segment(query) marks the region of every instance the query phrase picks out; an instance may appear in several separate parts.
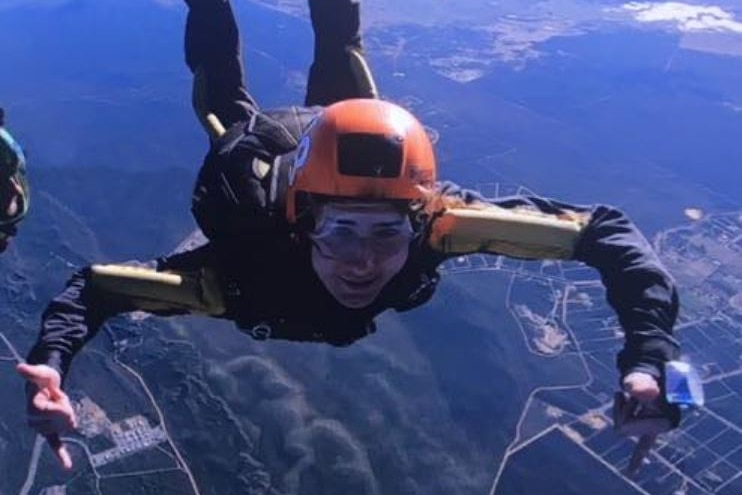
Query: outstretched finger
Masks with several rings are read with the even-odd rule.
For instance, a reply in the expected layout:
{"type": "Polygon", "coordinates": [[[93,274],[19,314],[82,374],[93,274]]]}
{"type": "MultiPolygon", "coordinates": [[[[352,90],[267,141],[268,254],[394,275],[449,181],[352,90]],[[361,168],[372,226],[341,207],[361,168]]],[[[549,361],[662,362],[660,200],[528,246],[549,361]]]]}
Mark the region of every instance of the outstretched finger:
{"type": "Polygon", "coordinates": [[[72,470],[72,461],[71,456],[69,452],[64,444],[61,440],[58,434],[50,434],[45,436],[46,440],[53,451],[55,455],[59,460],[65,470],[72,470]]]}
{"type": "Polygon", "coordinates": [[[46,365],[30,365],[26,363],[21,363],[16,366],[17,372],[24,378],[35,385],[40,389],[46,390],[50,398],[55,400],[62,396],[61,383],[61,378],[58,371],[46,365]]]}
{"type": "Polygon", "coordinates": [[[59,382],[54,375],[56,372],[53,368],[43,365],[32,365],[25,363],[21,363],[16,366],[16,369],[22,377],[34,383],[41,388],[53,385],[59,386],[59,382]]]}
{"type": "Polygon", "coordinates": [[[16,367],[17,372],[24,378],[37,384],[38,377],[39,373],[36,370],[35,366],[24,363],[19,363],[16,367]]]}

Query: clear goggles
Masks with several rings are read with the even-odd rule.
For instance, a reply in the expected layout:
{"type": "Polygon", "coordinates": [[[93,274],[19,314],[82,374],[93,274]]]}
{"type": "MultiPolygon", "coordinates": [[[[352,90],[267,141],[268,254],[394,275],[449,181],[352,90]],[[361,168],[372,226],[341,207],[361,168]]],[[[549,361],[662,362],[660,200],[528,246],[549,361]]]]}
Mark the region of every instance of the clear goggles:
{"type": "Polygon", "coordinates": [[[370,256],[376,259],[389,258],[396,255],[402,251],[406,251],[415,234],[407,217],[403,222],[389,225],[377,225],[365,227],[334,222],[325,222],[313,233],[308,236],[322,257],[342,261],[353,261],[365,259],[370,256]]]}

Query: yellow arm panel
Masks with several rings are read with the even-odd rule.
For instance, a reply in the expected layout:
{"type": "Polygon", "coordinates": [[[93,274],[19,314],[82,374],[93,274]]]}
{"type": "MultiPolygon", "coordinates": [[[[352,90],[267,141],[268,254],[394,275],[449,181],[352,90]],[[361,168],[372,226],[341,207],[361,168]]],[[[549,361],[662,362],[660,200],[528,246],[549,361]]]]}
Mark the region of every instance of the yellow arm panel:
{"type": "Polygon", "coordinates": [[[529,259],[570,259],[580,235],[589,218],[587,214],[572,212],[557,216],[522,208],[506,209],[491,204],[481,209],[454,208],[446,210],[442,216],[435,220],[429,241],[431,246],[438,251],[449,254],[489,253],[529,259]]]}
{"type": "Polygon", "coordinates": [[[120,265],[102,265],[98,264],[91,267],[91,281],[94,287],[107,293],[129,298],[137,309],[148,311],[165,311],[180,310],[217,316],[223,314],[226,310],[223,296],[215,275],[211,270],[205,269],[195,272],[160,272],[149,268],[120,265]]]}

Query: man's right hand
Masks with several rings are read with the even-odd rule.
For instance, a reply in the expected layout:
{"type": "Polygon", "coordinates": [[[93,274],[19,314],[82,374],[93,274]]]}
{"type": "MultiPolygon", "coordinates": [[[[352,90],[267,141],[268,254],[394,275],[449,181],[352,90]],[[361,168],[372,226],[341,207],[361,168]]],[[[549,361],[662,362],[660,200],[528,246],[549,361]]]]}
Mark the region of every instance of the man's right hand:
{"type": "Polygon", "coordinates": [[[29,425],[46,438],[50,446],[64,468],[69,471],[72,467],[72,460],[68,450],[60,439],[60,434],[75,428],[77,424],[76,418],[70,400],[61,388],[61,376],[55,369],[45,365],[31,365],[23,363],[17,366],[18,373],[27,380],[27,412],[29,425]]]}

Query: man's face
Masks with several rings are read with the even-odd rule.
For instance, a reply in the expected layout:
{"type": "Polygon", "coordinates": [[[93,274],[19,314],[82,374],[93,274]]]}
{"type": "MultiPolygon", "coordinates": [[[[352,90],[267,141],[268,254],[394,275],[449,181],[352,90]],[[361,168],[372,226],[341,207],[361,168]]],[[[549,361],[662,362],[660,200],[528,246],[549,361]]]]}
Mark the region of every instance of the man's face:
{"type": "Polygon", "coordinates": [[[390,280],[401,270],[407,260],[412,231],[408,217],[389,203],[367,202],[331,202],[319,207],[315,231],[309,236],[312,241],[312,265],[318,276],[329,292],[345,307],[356,309],[365,307],[371,304],[390,280]]]}

